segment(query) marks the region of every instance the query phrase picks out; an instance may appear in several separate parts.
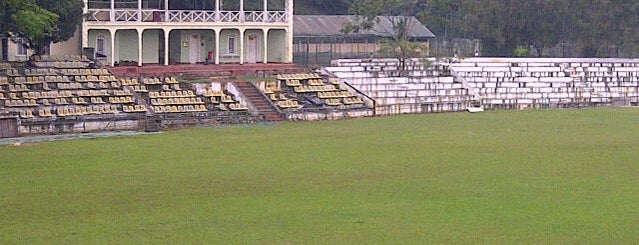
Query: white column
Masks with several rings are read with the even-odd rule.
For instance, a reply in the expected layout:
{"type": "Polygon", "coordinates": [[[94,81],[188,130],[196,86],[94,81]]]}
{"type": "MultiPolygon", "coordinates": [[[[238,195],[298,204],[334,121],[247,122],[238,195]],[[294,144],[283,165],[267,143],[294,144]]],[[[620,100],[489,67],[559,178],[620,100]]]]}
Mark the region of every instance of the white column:
{"type": "Polygon", "coordinates": [[[220,55],[220,36],[221,30],[217,29],[215,29],[215,65],[220,64],[219,53],[220,55]]]}
{"type": "Polygon", "coordinates": [[[115,47],[116,35],[117,31],[113,29],[110,29],[111,42],[110,57],[110,66],[113,67],[115,63],[115,47]]]}
{"type": "MultiPolygon", "coordinates": [[[[82,21],[81,28],[82,28],[81,31],[82,46],[79,48],[88,47],[88,29],[86,23],[86,21],[82,21]]],[[[89,14],[88,13],[88,0],[83,0],[84,7],[83,8],[83,15],[89,14]]]]}
{"type": "Polygon", "coordinates": [[[138,0],[138,5],[137,18],[138,16],[137,21],[140,22],[141,22],[143,18],[142,13],[142,0],[138,0]]]}
{"type": "Polygon", "coordinates": [[[164,17],[164,21],[167,22],[168,22],[169,18],[169,0],[165,0],[164,3],[165,10],[164,17]]]}
{"type": "Polygon", "coordinates": [[[164,55],[165,59],[164,61],[164,65],[167,66],[169,65],[169,40],[170,30],[164,29],[164,55]]]}
{"type": "Polygon", "coordinates": [[[240,52],[239,56],[240,60],[240,64],[244,64],[244,36],[245,28],[244,30],[243,28],[239,30],[240,35],[239,38],[239,48],[240,52]]]}
{"type": "Polygon", "coordinates": [[[82,48],[87,47],[88,47],[89,43],[88,37],[89,33],[89,31],[83,23],[82,36],[81,35],[82,41],[82,48]]]}
{"type": "Polygon", "coordinates": [[[268,0],[264,0],[263,3],[264,8],[263,13],[263,22],[267,22],[268,20],[268,0]]]}
{"type": "Polygon", "coordinates": [[[143,41],[142,39],[143,35],[143,31],[145,30],[137,29],[138,35],[138,66],[142,66],[143,62],[142,51],[143,53],[143,47],[142,49],[143,41]]]}
{"type": "Polygon", "coordinates": [[[219,22],[220,20],[220,0],[215,0],[215,22],[219,22]]]}
{"type": "Polygon", "coordinates": [[[264,28],[263,31],[263,62],[264,64],[268,63],[268,29],[264,28]]]}
{"type": "Polygon", "coordinates": [[[110,14],[110,21],[113,22],[115,21],[115,2],[116,1],[112,0],[110,2],[110,9],[111,7],[110,14]]]}
{"type": "Polygon", "coordinates": [[[245,21],[244,4],[244,0],[240,0],[239,13],[240,22],[244,22],[245,21]]]}
{"type": "Polygon", "coordinates": [[[294,5],[293,0],[287,0],[286,5],[286,11],[288,27],[286,31],[286,42],[285,46],[286,54],[286,58],[285,62],[288,63],[292,63],[293,61],[293,23],[294,9],[294,5]]]}

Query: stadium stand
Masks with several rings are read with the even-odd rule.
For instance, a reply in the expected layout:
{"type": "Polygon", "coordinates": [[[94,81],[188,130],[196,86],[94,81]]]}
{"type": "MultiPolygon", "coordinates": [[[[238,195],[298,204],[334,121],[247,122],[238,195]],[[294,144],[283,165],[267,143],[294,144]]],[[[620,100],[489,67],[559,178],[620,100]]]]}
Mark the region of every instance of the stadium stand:
{"type": "Polygon", "coordinates": [[[277,81],[272,81],[266,82],[264,89],[264,93],[268,94],[270,99],[282,109],[320,108],[341,109],[354,109],[363,107],[364,103],[362,99],[355,94],[339,87],[339,83],[333,83],[329,82],[316,73],[300,73],[298,74],[280,74],[276,76],[277,81]]]}
{"type": "Polygon", "coordinates": [[[89,68],[89,63],[82,61],[80,57],[76,57],[77,60],[65,61],[44,61],[40,58],[32,68],[13,67],[4,65],[0,73],[0,85],[2,89],[2,94],[4,110],[19,116],[24,119],[42,119],[62,117],[70,117],[89,116],[107,114],[119,114],[128,112],[129,107],[138,108],[133,112],[146,112],[145,105],[134,98],[132,92],[121,88],[118,80],[105,69],[89,68]]]}
{"type": "Polygon", "coordinates": [[[465,81],[471,89],[478,93],[485,108],[506,109],[586,107],[614,105],[639,105],[639,59],[555,59],[551,58],[541,59],[509,58],[471,58],[450,65],[451,73],[458,78],[465,81]]]}
{"type": "Polygon", "coordinates": [[[325,68],[325,72],[346,83],[372,98],[376,103],[375,111],[377,115],[384,115],[412,113],[460,111],[466,110],[468,103],[472,97],[462,83],[455,81],[452,77],[440,76],[441,67],[434,65],[428,65],[420,60],[408,60],[403,71],[398,70],[399,64],[396,59],[377,59],[373,60],[351,59],[349,60],[334,60],[331,67],[325,68]]]}

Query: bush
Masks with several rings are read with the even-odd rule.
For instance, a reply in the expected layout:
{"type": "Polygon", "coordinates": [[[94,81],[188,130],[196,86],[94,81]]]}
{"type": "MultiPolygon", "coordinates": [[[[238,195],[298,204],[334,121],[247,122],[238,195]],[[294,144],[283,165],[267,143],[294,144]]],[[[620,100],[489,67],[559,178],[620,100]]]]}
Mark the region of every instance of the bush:
{"type": "Polygon", "coordinates": [[[529,56],[530,51],[528,49],[522,48],[516,48],[514,51],[514,56],[519,57],[525,57],[529,56]]]}

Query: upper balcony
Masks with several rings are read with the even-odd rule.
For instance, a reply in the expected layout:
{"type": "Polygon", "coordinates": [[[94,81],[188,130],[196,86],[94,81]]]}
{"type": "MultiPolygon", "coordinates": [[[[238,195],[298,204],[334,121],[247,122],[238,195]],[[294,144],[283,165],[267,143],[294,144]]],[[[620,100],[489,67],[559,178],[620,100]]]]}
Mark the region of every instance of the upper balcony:
{"type": "Polygon", "coordinates": [[[267,6],[267,0],[236,0],[236,4],[228,4],[225,0],[226,7],[233,10],[222,9],[222,5],[221,0],[208,1],[201,6],[197,6],[198,9],[172,9],[172,7],[180,8],[181,1],[174,4],[170,3],[169,0],[142,0],[123,2],[112,0],[85,0],[85,23],[107,24],[104,22],[117,23],[132,23],[137,22],[154,23],[173,23],[177,24],[194,23],[268,23],[286,24],[292,20],[292,8],[293,0],[283,0],[279,6],[267,6]],[[254,4],[248,6],[250,10],[245,9],[245,5],[244,1],[254,4]],[[256,5],[263,5],[258,9],[256,11],[256,5]]]}

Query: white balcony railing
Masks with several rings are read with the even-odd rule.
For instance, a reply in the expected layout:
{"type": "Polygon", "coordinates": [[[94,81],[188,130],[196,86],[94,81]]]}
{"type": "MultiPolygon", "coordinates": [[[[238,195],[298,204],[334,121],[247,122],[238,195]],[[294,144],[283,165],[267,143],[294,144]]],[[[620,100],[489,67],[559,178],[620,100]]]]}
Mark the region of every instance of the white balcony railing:
{"type": "Polygon", "coordinates": [[[236,11],[220,11],[182,10],[169,10],[169,11],[154,9],[143,9],[139,12],[138,9],[88,9],[85,21],[92,22],[170,22],[174,23],[203,22],[212,22],[231,23],[235,22],[262,23],[286,23],[289,17],[285,11],[247,11],[242,12],[236,11]]]}

